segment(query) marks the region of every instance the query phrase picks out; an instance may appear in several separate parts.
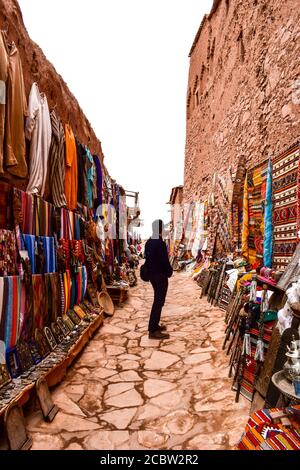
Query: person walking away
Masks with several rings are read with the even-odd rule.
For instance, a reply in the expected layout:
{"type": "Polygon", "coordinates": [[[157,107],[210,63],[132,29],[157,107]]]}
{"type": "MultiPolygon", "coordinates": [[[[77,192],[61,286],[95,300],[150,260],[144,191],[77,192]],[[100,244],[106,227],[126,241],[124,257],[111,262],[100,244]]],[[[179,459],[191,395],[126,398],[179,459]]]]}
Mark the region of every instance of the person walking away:
{"type": "Polygon", "coordinates": [[[154,290],[154,299],[151,311],[148,328],[149,334],[149,338],[156,339],[167,339],[171,336],[165,331],[166,327],[159,324],[168,289],[168,279],[173,275],[173,270],[170,264],[166,245],[163,239],[163,235],[164,225],[162,220],[155,220],[152,225],[152,237],[146,242],[145,249],[145,255],[150,281],[154,290]]]}

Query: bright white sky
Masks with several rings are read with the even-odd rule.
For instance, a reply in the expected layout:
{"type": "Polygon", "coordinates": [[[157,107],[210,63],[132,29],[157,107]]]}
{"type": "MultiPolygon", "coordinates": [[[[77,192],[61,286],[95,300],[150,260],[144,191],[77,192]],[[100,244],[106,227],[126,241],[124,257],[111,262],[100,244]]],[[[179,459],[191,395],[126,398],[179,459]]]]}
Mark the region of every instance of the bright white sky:
{"type": "Polygon", "coordinates": [[[126,189],[140,192],[140,205],[145,226],[142,234],[149,237],[152,219],[161,218],[168,223],[169,218],[166,205],[172,188],[183,183],[185,136],[186,96],[189,63],[188,54],[203,16],[211,10],[212,0],[53,0],[49,1],[19,0],[25,24],[30,36],[43,50],[45,54],[62,76],[77,99],[102,144],[106,165],[112,177],[126,189]]]}

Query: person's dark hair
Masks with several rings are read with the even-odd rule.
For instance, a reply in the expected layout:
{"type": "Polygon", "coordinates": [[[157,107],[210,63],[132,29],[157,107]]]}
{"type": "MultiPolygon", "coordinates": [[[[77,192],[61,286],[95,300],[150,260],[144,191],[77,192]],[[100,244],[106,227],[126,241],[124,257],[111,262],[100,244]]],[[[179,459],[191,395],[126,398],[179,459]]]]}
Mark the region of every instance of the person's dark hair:
{"type": "Polygon", "coordinates": [[[164,225],[163,221],[160,219],[156,219],[152,224],[152,232],[153,238],[159,238],[159,236],[161,236],[163,231],[164,225]]]}

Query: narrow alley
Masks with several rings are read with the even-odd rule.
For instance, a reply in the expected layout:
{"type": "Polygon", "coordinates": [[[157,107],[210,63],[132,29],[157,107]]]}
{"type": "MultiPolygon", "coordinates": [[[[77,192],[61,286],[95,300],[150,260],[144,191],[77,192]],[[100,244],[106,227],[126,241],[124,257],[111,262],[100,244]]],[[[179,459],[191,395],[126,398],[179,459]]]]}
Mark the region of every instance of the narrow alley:
{"type": "Polygon", "coordinates": [[[147,322],[153,294],[150,284],[139,282],[138,286],[131,290],[130,297],[123,307],[116,310],[114,316],[106,319],[103,325],[68,372],[66,379],[53,391],[52,396],[60,411],[51,424],[45,422],[40,411],[27,417],[27,428],[33,439],[33,449],[99,449],[179,449],[233,449],[243,433],[249,414],[249,402],[240,397],[239,403],[235,403],[235,394],[231,389],[232,382],[228,377],[228,357],[222,349],[224,337],[224,312],[208,303],[206,299],[199,299],[200,290],[187,273],[175,275],[170,281],[170,287],[162,319],[170,334],[170,339],[165,341],[148,340],[147,322]]]}

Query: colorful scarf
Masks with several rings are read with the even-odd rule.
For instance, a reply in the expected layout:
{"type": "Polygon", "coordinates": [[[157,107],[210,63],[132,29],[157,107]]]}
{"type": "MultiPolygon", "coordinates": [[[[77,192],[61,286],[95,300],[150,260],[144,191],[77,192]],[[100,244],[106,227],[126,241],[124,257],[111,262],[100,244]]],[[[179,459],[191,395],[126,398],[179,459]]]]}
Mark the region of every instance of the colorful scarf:
{"type": "Polygon", "coordinates": [[[40,238],[43,244],[43,248],[45,257],[45,273],[52,273],[56,271],[56,258],[55,253],[54,238],[52,237],[43,237],[45,236],[41,237],[40,238]]]}
{"type": "Polygon", "coordinates": [[[5,342],[6,348],[11,348],[15,346],[19,338],[20,330],[20,303],[21,287],[20,280],[19,276],[12,276],[3,278],[4,283],[3,290],[2,312],[0,334],[0,340],[3,340],[5,342]]]}
{"type": "Polygon", "coordinates": [[[22,249],[23,249],[27,250],[30,261],[32,274],[36,274],[35,252],[35,242],[36,238],[35,235],[31,235],[25,234],[21,239],[22,249]]]}
{"type": "Polygon", "coordinates": [[[272,209],[272,165],[271,160],[269,160],[268,169],[267,180],[266,199],[265,204],[264,225],[265,229],[264,238],[264,267],[272,268],[273,241],[273,232],[272,209]]]}
{"type": "Polygon", "coordinates": [[[42,275],[38,274],[32,276],[33,298],[33,332],[36,328],[43,329],[45,325],[46,315],[47,315],[46,308],[46,298],[45,285],[44,280],[42,275]]]}

